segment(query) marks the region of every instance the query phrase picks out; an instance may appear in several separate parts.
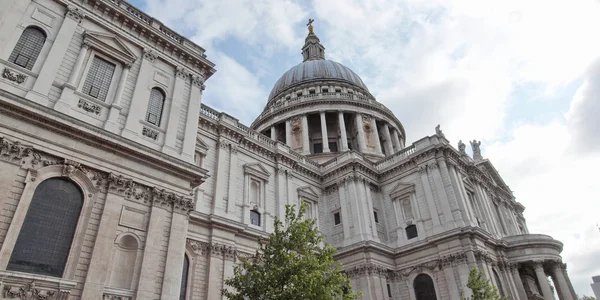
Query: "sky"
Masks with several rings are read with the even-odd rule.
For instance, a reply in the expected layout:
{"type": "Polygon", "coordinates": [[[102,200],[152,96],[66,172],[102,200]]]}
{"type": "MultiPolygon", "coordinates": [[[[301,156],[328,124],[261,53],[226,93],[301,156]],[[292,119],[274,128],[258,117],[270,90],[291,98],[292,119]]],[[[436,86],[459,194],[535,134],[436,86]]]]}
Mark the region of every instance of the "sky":
{"type": "Polygon", "coordinates": [[[296,1],[292,0],[133,0],[132,3],[206,49],[207,58],[216,64],[217,73],[208,80],[202,102],[227,113],[249,126],[262,110],[272,87],[285,71],[302,61],[301,50],[307,32],[306,25],[308,18],[313,18],[315,30],[326,50],[326,58],[346,65],[359,74],[374,96],[393,111],[406,128],[408,144],[434,132],[438,123],[449,140],[455,145],[461,140],[482,140],[482,155],[491,161],[513,191],[516,199],[526,207],[525,214],[530,232],[548,234],[564,243],[563,258],[577,294],[591,295],[591,276],[600,275],[600,185],[597,181],[600,164],[600,47],[600,0],[541,1],[531,0],[478,1],[458,0],[332,0],[296,1]]]}

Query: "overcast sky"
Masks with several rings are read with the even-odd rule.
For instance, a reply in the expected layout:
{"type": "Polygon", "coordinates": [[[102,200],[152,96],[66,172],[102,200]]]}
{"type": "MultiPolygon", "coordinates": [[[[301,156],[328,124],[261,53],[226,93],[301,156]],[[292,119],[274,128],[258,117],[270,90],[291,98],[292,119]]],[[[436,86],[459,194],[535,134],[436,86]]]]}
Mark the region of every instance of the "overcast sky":
{"type": "Polygon", "coordinates": [[[525,212],[530,232],[548,234],[565,243],[563,257],[577,293],[591,295],[591,276],[600,274],[600,231],[596,225],[600,220],[600,175],[600,41],[600,0],[542,1],[506,0],[502,1],[432,0],[361,0],[353,1],[331,0],[298,1],[280,0],[133,0],[134,4],[205,48],[209,59],[216,63],[217,72],[207,83],[203,103],[227,112],[249,125],[262,110],[272,87],[281,74],[300,62],[308,18],[314,18],[315,31],[326,48],[326,58],[346,65],[360,75],[372,94],[391,109],[405,126],[408,142],[433,134],[435,125],[440,124],[445,134],[454,145],[460,140],[482,140],[483,157],[489,158],[514,192],[516,199],[527,207],[525,212]]]}

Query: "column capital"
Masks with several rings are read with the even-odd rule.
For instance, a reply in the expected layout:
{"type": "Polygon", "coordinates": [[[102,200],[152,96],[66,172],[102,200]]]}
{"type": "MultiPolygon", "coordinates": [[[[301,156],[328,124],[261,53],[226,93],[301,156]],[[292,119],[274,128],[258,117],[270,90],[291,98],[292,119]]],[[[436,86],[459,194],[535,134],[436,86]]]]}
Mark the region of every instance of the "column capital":
{"type": "Polygon", "coordinates": [[[66,17],[67,17],[77,22],[79,22],[86,17],[85,13],[77,7],[73,5],[68,5],[67,8],[66,17]]]}
{"type": "Polygon", "coordinates": [[[200,75],[201,76],[193,76],[192,79],[192,84],[197,87],[199,87],[202,91],[205,90],[206,87],[204,83],[205,81],[204,77],[200,75]]]}
{"type": "Polygon", "coordinates": [[[143,51],[143,58],[150,61],[150,62],[154,62],[158,57],[158,54],[153,50],[149,48],[145,48],[143,51]]]}
{"type": "Polygon", "coordinates": [[[543,271],[543,266],[544,260],[533,260],[532,263],[535,269],[537,270],[538,269],[542,269],[543,271]]]}

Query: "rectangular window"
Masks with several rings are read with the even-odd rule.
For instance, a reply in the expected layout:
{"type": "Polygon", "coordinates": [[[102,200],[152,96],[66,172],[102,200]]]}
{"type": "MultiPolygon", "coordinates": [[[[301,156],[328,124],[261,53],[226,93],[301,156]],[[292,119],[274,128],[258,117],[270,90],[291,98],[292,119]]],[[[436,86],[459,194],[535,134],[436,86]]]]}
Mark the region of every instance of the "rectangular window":
{"type": "Polygon", "coordinates": [[[387,284],[388,297],[391,298],[392,298],[392,295],[391,288],[390,284],[387,284]]]}
{"type": "Polygon", "coordinates": [[[341,93],[342,92],[341,88],[336,88],[335,92],[336,90],[336,93],[341,93]]]}
{"type": "Polygon", "coordinates": [[[374,217],[375,222],[378,223],[379,223],[378,216],[377,212],[375,211],[373,211],[374,217]]]}
{"type": "Polygon", "coordinates": [[[353,149],[352,145],[349,141],[347,145],[349,150],[353,150],[353,149]]]}
{"type": "Polygon", "coordinates": [[[296,96],[298,97],[302,96],[302,92],[297,92],[296,96]]]}
{"type": "Polygon", "coordinates": [[[100,58],[95,56],[89,69],[83,88],[83,93],[87,94],[102,101],[105,101],[115,69],[115,65],[100,58]]]}
{"type": "Polygon", "coordinates": [[[406,227],[405,232],[406,230],[407,239],[411,240],[410,239],[418,237],[418,234],[416,225],[410,225],[406,227]]]}
{"type": "Polygon", "coordinates": [[[337,213],[334,213],[334,225],[339,225],[341,222],[341,217],[339,212],[335,212],[337,213]]]}
{"type": "Polygon", "coordinates": [[[338,152],[338,147],[337,142],[329,142],[329,148],[331,152],[338,152]]]}
{"type": "Polygon", "coordinates": [[[250,212],[250,221],[252,225],[260,226],[261,224],[261,216],[259,212],[253,210],[251,211],[250,212]]]}
{"type": "Polygon", "coordinates": [[[315,94],[316,94],[316,91],[314,89],[310,89],[312,90],[309,90],[309,94],[312,94],[310,95],[315,94]]]}
{"type": "Polygon", "coordinates": [[[328,93],[328,88],[323,88],[322,91],[322,93],[328,93]]]}
{"type": "Polygon", "coordinates": [[[323,144],[321,143],[314,143],[313,148],[313,154],[323,153],[323,144]]]}

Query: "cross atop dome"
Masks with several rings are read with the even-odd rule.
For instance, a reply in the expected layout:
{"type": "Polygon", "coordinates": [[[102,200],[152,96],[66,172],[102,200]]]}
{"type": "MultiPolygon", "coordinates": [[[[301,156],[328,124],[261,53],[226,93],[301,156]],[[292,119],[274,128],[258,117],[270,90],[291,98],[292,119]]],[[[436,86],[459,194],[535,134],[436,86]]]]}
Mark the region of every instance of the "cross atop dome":
{"type": "Polygon", "coordinates": [[[314,21],[314,19],[309,19],[307,25],[309,32],[305,40],[305,44],[302,49],[303,61],[314,60],[325,60],[325,50],[324,46],[320,44],[320,40],[314,33],[314,28],[312,24],[314,21]]]}

